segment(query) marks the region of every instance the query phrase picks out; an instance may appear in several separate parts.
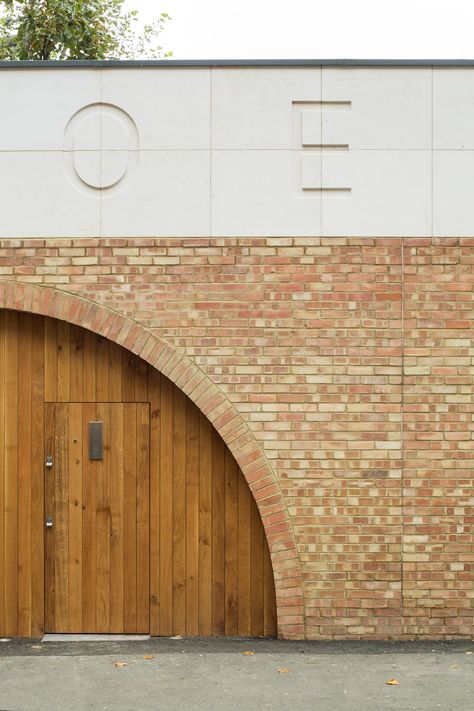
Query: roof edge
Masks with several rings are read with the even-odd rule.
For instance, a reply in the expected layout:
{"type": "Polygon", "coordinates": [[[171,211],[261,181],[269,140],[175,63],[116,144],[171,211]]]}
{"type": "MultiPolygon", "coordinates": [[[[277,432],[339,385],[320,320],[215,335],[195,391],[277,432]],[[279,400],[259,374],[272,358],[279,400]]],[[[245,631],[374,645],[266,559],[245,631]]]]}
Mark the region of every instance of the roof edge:
{"type": "Polygon", "coordinates": [[[0,69],[24,69],[59,68],[63,69],[88,68],[98,68],[102,69],[115,68],[182,67],[248,67],[273,66],[280,67],[303,66],[342,66],[365,67],[371,66],[418,67],[423,66],[436,67],[474,67],[474,59],[360,59],[342,58],[340,59],[212,59],[208,60],[200,59],[189,59],[175,60],[171,59],[155,60],[0,60],[0,69]]]}

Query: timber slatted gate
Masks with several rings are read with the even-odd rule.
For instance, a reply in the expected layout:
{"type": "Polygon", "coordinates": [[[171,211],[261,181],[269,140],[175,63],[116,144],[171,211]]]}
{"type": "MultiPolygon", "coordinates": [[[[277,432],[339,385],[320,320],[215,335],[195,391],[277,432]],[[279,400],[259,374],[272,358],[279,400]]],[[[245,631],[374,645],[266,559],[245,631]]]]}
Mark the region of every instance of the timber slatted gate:
{"type": "Polygon", "coordinates": [[[47,631],[118,632],[148,632],[153,635],[275,635],[276,614],[273,576],[268,548],[257,507],[241,471],[222,439],[191,401],[165,377],[126,350],[90,332],[61,321],[22,313],[0,311],[0,636],[35,636],[47,631]],[[89,422],[102,422],[102,461],[89,458],[89,422]],[[52,467],[45,467],[47,455],[53,457],[52,467]],[[52,516],[52,527],[46,528],[47,516],[52,516]]]}

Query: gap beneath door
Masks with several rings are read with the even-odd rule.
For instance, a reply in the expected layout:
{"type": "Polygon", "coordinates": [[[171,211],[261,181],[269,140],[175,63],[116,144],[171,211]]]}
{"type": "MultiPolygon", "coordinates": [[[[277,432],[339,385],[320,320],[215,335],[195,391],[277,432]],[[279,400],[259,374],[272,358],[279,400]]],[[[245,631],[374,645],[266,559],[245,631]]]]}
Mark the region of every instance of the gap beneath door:
{"type": "Polygon", "coordinates": [[[118,642],[123,641],[127,642],[132,641],[146,641],[150,639],[150,635],[126,634],[97,634],[65,633],[63,634],[49,633],[44,635],[41,641],[44,642],[69,642],[73,641],[82,642],[97,642],[114,641],[118,642]]]}

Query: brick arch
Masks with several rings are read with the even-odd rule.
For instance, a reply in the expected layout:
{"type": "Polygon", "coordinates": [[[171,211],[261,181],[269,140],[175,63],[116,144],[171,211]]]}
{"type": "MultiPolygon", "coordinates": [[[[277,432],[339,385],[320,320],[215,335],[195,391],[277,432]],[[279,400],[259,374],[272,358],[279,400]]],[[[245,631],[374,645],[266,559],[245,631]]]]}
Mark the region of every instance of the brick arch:
{"type": "Polygon", "coordinates": [[[136,321],[100,304],[79,296],[42,286],[6,281],[0,284],[0,308],[28,312],[65,321],[92,331],[126,348],[157,369],[185,393],[210,421],[231,451],[246,479],[258,506],[269,546],[275,580],[278,626],[278,636],[282,638],[301,638],[304,633],[304,613],[301,568],[294,533],[285,501],[275,474],[263,451],[246,423],[226,396],[196,364],[164,339],[136,321]]]}

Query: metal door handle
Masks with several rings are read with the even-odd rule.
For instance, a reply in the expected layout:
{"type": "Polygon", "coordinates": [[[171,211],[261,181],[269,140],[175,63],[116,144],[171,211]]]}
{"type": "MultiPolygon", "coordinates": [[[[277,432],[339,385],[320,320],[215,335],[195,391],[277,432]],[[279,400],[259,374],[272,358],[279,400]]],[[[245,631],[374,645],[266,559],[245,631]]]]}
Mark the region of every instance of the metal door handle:
{"type": "Polygon", "coordinates": [[[53,520],[51,516],[48,516],[46,520],[46,528],[52,528],[53,526],[53,520]]]}

